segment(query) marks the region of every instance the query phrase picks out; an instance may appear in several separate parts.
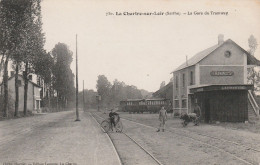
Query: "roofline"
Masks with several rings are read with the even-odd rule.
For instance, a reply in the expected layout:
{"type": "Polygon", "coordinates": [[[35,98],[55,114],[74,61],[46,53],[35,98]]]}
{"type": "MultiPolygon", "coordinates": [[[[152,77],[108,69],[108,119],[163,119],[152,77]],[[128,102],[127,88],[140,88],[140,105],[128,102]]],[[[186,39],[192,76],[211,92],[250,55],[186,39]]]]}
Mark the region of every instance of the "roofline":
{"type": "Polygon", "coordinates": [[[215,51],[222,46],[227,42],[230,41],[240,48],[246,55],[250,55],[247,51],[237,44],[237,43],[230,39],[227,39],[227,40],[222,43],[222,44],[217,47],[207,55],[203,58],[201,59],[196,63],[192,65],[189,65],[181,69],[175,70],[170,73],[171,74],[175,72],[180,71],[187,68],[191,66],[193,66],[200,62],[215,51]]]}
{"type": "MultiPolygon", "coordinates": [[[[41,86],[35,83],[30,80],[28,82],[32,83],[33,85],[37,87],[42,88],[41,86]]],[[[13,75],[9,77],[8,80],[8,81],[14,77],[16,76],[14,75],[13,75]]],[[[18,76],[20,76],[24,81],[24,79],[22,75],[18,74],[18,76]]],[[[3,81],[0,85],[0,86],[3,85],[3,81]]]]}
{"type": "MultiPolygon", "coordinates": [[[[233,41],[230,39],[228,39],[222,43],[220,43],[222,44],[218,46],[207,55],[200,60],[196,63],[192,65],[189,66],[189,65],[181,69],[175,70],[170,73],[172,73],[185,69],[191,66],[194,66],[195,65],[208,56],[212,53],[217,49],[221,47],[223,45],[225,45],[223,44],[230,40],[233,41]]],[[[193,56],[192,56],[193,58],[196,54],[193,56]]]]}

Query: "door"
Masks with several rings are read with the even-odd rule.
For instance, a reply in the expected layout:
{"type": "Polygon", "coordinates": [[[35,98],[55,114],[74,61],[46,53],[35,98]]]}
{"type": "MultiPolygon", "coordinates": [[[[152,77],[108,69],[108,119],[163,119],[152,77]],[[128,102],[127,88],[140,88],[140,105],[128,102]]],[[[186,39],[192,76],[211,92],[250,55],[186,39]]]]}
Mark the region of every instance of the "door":
{"type": "Polygon", "coordinates": [[[210,119],[210,99],[205,99],[205,122],[208,123],[209,123],[210,119]]]}

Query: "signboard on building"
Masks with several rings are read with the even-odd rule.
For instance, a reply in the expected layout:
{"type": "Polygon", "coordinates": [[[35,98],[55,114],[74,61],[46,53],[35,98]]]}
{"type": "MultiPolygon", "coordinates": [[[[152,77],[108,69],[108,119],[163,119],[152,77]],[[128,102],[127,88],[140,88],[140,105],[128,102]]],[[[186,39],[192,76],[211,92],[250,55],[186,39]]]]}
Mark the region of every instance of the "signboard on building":
{"type": "Polygon", "coordinates": [[[200,92],[209,91],[227,90],[248,90],[252,89],[253,86],[251,85],[211,85],[207,86],[201,87],[190,89],[190,93],[200,92]]]}
{"type": "Polygon", "coordinates": [[[210,74],[212,76],[233,76],[234,74],[234,72],[232,71],[211,71],[210,74]]]}
{"type": "Polygon", "coordinates": [[[248,88],[245,86],[223,86],[222,85],[221,90],[245,90],[248,88]]]}

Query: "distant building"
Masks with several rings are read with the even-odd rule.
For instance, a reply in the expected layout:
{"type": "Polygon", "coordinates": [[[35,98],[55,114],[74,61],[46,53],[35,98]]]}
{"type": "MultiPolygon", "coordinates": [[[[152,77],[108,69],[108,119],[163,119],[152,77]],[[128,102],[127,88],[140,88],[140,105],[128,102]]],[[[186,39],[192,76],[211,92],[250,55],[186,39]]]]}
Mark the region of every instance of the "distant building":
{"type": "Polygon", "coordinates": [[[152,97],[159,98],[163,98],[168,99],[172,101],[173,99],[173,82],[169,82],[168,84],[163,87],[152,94],[154,96],[152,97]]]}
{"type": "MultiPolygon", "coordinates": [[[[27,109],[31,111],[35,111],[39,112],[41,110],[42,102],[42,98],[43,98],[50,95],[50,93],[49,86],[46,86],[43,79],[38,75],[37,74],[29,73],[28,77],[29,81],[28,88],[27,109]]],[[[9,94],[14,101],[15,99],[15,72],[12,66],[13,65],[12,61],[9,61],[8,68],[8,75],[9,79],[8,80],[8,84],[9,94]]],[[[23,71],[20,71],[19,74],[20,85],[19,90],[19,111],[23,111],[24,95],[24,86],[23,71]]],[[[3,73],[0,73],[0,78],[1,86],[0,90],[2,96],[3,94],[3,87],[2,83],[3,73]]]]}
{"type": "Polygon", "coordinates": [[[246,51],[230,39],[224,41],[224,35],[219,35],[218,40],[218,44],[213,46],[198,53],[185,62],[172,72],[173,74],[173,107],[175,112],[183,113],[184,112],[192,112],[196,102],[201,107],[202,113],[202,118],[205,122],[218,121],[243,122],[248,120],[248,90],[253,89],[252,85],[247,84],[247,70],[250,65],[260,65],[260,62],[246,51]]]}
{"type": "MultiPolygon", "coordinates": [[[[28,85],[27,104],[27,109],[32,112],[35,111],[39,112],[41,108],[41,98],[40,93],[42,88],[37,84],[29,80],[28,85]]],[[[22,75],[18,75],[19,93],[19,106],[18,110],[21,111],[23,111],[24,105],[24,79],[22,75]]],[[[14,101],[16,96],[15,93],[15,77],[13,74],[8,80],[8,86],[9,94],[14,101]]],[[[1,84],[1,95],[3,95],[3,84],[1,84]]]]}

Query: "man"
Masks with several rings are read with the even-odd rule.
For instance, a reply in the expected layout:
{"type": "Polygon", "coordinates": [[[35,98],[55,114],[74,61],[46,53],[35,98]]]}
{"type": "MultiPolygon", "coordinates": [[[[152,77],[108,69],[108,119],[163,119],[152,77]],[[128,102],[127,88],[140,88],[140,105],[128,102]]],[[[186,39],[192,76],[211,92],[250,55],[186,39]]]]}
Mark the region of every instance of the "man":
{"type": "Polygon", "coordinates": [[[199,122],[199,119],[201,115],[201,110],[199,105],[197,104],[199,103],[195,103],[194,112],[196,114],[196,118],[195,125],[197,126],[199,122]]]}
{"type": "Polygon", "coordinates": [[[112,128],[111,126],[113,132],[113,126],[114,128],[116,124],[115,121],[115,116],[119,116],[118,115],[115,111],[114,113],[114,109],[111,109],[111,112],[109,114],[111,124],[112,128]]]}
{"type": "Polygon", "coordinates": [[[163,105],[159,112],[159,118],[160,124],[158,129],[157,132],[159,132],[162,126],[162,132],[164,132],[165,128],[165,123],[167,119],[167,112],[164,108],[163,105]]]}

